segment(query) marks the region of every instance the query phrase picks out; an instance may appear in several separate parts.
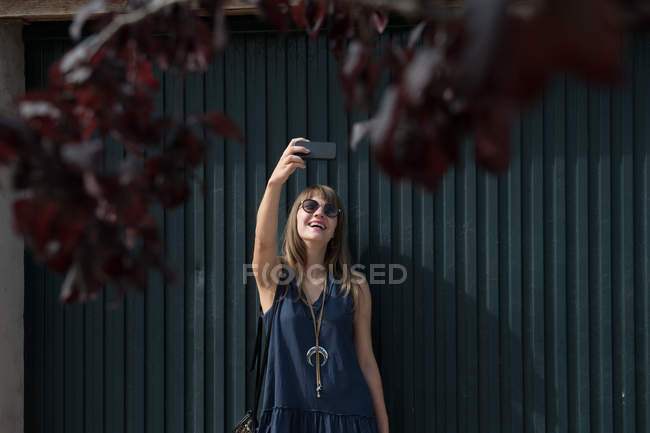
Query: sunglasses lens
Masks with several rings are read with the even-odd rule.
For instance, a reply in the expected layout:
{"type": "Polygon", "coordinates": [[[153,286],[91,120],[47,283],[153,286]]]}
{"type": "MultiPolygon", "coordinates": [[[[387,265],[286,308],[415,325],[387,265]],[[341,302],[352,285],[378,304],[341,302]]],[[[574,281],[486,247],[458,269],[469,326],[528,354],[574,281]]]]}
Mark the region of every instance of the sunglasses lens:
{"type": "Polygon", "coordinates": [[[315,210],[319,207],[318,202],[315,201],[310,199],[306,199],[308,200],[303,201],[303,208],[306,212],[311,213],[315,212],[315,210]]]}
{"type": "Polygon", "coordinates": [[[335,206],[330,204],[326,204],[324,208],[324,211],[327,216],[333,218],[337,216],[338,214],[338,210],[335,206]]]}
{"type": "MultiPolygon", "coordinates": [[[[305,211],[309,213],[314,213],[319,207],[319,203],[316,201],[311,199],[307,199],[303,201],[302,206],[305,211]]],[[[337,207],[329,203],[324,206],[323,210],[326,215],[333,218],[338,216],[338,209],[337,207]]]]}

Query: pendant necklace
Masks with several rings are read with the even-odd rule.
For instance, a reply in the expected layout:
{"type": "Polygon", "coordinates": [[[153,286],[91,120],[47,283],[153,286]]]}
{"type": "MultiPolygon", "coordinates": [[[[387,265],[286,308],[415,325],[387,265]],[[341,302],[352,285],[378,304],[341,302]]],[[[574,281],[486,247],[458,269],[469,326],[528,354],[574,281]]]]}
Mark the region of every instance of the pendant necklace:
{"type": "Polygon", "coordinates": [[[325,365],[328,359],[328,353],[326,349],[319,345],[319,336],[325,304],[327,283],[327,278],[326,276],[323,291],[323,300],[319,316],[318,325],[316,323],[315,315],[311,303],[307,302],[303,299],[303,302],[307,303],[310,310],[314,327],[315,337],[315,345],[308,350],[306,354],[306,358],[309,365],[313,367],[311,359],[312,355],[316,353],[316,388],[317,398],[320,398],[320,392],[323,388],[322,387],[320,373],[320,356],[323,355],[324,361],[322,365],[325,365]]]}

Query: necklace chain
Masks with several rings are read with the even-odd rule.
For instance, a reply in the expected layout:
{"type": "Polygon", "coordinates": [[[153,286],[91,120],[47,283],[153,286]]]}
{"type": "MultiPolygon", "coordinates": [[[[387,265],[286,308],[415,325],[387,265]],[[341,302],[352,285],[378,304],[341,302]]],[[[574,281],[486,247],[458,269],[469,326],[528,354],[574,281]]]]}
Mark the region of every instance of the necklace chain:
{"type": "MultiPolygon", "coordinates": [[[[315,346],[307,351],[308,362],[310,358],[310,353],[315,347],[316,361],[316,377],[317,385],[316,387],[317,397],[320,398],[320,392],[322,388],[320,372],[320,359],[321,351],[318,349],[323,349],[319,344],[319,336],[322,323],[323,312],[325,306],[327,283],[328,281],[326,276],[322,292],[323,300],[319,314],[318,325],[316,325],[316,320],[311,301],[311,299],[303,300],[309,307],[312,318],[312,322],[314,327],[315,339],[315,346]]],[[[325,362],[327,362],[327,353],[325,350],[325,362]]],[[[305,294],[306,291],[302,290],[305,294]]]]}

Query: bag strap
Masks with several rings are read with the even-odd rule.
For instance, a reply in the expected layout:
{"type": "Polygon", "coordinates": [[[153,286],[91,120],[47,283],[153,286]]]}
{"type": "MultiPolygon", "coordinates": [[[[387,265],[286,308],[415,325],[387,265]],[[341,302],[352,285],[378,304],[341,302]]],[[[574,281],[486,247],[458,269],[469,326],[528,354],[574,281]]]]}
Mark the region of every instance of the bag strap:
{"type": "Polygon", "coordinates": [[[251,371],[255,365],[257,367],[256,376],[256,387],[254,404],[252,412],[256,427],[258,425],[257,414],[261,392],[263,377],[266,370],[270,337],[275,314],[279,303],[279,293],[281,289],[281,286],[277,286],[275,292],[273,305],[270,314],[269,328],[266,334],[264,354],[261,360],[261,366],[259,357],[260,351],[261,337],[263,329],[262,308],[260,304],[260,315],[258,318],[258,326],[255,351],[250,371],[251,371]]]}

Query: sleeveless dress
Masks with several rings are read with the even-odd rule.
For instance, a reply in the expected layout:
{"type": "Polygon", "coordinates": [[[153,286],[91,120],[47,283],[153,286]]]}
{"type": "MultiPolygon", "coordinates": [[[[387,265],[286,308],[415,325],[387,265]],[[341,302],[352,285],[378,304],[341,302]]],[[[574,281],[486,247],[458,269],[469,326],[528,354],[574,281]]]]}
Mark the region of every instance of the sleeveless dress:
{"type": "MultiPolygon", "coordinates": [[[[321,383],[323,388],[320,399],[316,395],[316,354],[312,358],[313,367],[307,364],[306,351],[315,344],[314,325],[308,306],[303,301],[299,300],[295,277],[286,284],[276,286],[280,296],[276,314],[271,331],[262,409],[256,433],[377,433],[378,429],[370,390],[361,370],[354,347],[353,330],[352,295],[339,294],[341,283],[329,274],[325,293],[327,297],[318,342],[327,350],[329,357],[325,366],[321,357],[321,383]]],[[[323,300],[323,293],[312,305],[317,321],[323,300]]],[[[264,329],[267,333],[272,308],[262,315],[264,329]]]]}

